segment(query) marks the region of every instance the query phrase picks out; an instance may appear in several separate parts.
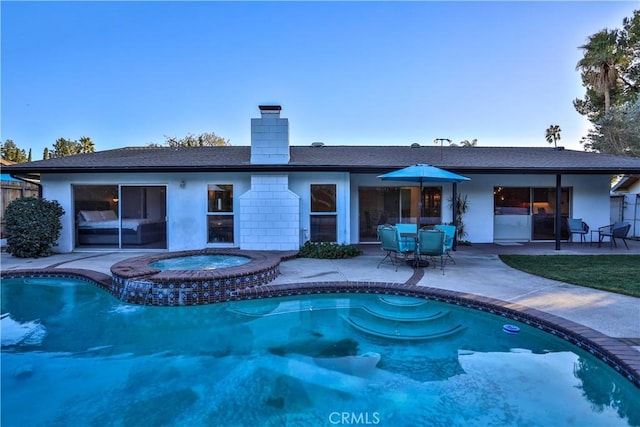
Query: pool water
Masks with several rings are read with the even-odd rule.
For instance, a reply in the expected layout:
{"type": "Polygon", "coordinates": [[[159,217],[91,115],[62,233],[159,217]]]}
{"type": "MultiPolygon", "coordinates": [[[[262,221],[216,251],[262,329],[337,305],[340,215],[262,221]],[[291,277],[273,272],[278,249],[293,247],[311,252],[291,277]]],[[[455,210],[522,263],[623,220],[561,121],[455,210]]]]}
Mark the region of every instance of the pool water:
{"type": "Polygon", "coordinates": [[[640,424],[640,390],[601,361],[562,340],[531,327],[482,312],[421,299],[381,295],[343,294],[280,298],[187,307],[150,307],[124,304],[89,283],[63,279],[5,279],[1,287],[2,339],[2,426],[69,425],[144,426],[353,425],[422,426],[512,426],[519,425],[608,426],[640,424]],[[520,333],[505,333],[504,324],[519,326],[520,333]]]}
{"type": "Polygon", "coordinates": [[[251,259],[243,256],[216,254],[218,255],[194,255],[164,259],[151,263],[150,266],[161,270],[209,270],[232,267],[242,265],[248,263],[251,259]]]}

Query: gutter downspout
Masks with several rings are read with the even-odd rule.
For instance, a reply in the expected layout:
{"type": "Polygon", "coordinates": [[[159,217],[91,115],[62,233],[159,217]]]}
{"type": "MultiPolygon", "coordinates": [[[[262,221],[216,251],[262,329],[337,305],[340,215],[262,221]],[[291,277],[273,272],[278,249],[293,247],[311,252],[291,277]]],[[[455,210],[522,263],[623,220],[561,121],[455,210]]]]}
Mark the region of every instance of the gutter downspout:
{"type": "Polygon", "coordinates": [[[637,233],[637,231],[638,231],[636,227],[638,222],[638,209],[640,197],[640,193],[636,193],[636,197],[634,209],[633,228],[633,236],[636,237],[640,237],[637,233]]]}

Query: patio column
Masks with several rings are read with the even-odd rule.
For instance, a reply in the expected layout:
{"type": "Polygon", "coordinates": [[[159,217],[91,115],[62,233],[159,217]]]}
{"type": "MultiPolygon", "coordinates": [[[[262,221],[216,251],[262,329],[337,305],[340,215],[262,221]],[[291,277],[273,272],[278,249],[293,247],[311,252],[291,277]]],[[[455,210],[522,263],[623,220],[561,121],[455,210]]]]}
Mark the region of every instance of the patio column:
{"type": "Polygon", "coordinates": [[[556,251],[561,249],[561,242],[560,244],[561,236],[562,214],[561,204],[562,200],[561,185],[561,174],[557,173],[556,176],[556,202],[555,233],[555,238],[556,242],[555,247],[556,251]]]}
{"type": "Polygon", "coordinates": [[[457,220],[457,183],[453,181],[452,186],[452,215],[453,223],[456,227],[456,232],[454,235],[453,241],[452,250],[457,250],[457,229],[458,225],[457,220]]]}

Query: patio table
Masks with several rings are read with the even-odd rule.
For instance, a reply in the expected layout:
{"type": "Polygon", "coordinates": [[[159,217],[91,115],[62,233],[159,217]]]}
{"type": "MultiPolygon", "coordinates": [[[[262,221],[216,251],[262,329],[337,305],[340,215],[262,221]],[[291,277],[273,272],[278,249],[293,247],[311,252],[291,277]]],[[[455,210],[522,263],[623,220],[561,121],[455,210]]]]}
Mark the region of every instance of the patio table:
{"type": "Polygon", "coordinates": [[[413,264],[413,268],[424,267],[430,266],[428,260],[421,261],[419,256],[418,237],[418,233],[403,232],[405,233],[400,233],[400,237],[403,239],[413,240],[415,245],[416,250],[415,251],[413,260],[407,260],[407,264],[413,264]]]}

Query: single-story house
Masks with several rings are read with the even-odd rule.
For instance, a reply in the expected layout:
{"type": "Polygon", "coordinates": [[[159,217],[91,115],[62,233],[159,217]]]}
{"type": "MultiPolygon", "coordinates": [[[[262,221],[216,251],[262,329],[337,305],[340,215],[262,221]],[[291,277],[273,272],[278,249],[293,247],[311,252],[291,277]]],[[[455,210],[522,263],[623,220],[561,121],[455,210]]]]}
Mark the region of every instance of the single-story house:
{"type": "Polygon", "coordinates": [[[280,116],[281,106],[260,106],[260,118],[251,118],[251,145],[183,148],[153,147],[131,147],[13,165],[4,169],[13,176],[41,185],[43,198],[59,201],[65,210],[62,234],[55,249],[60,252],[84,249],[135,249],[184,250],[211,247],[237,247],[248,250],[296,250],[307,240],[346,243],[376,243],[376,225],[383,223],[417,222],[420,215],[420,224],[448,223],[453,220],[451,202],[454,191],[467,198],[468,209],[463,218],[466,240],[476,243],[558,240],[567,237],[565,228],[556,234],[556,224],[566,217],[581,218],[593,228],[609,223],[611,177],[615,175],[640,173],[640,159],[547,147],[450,147],[410,145],[402,146],[335,146],[319,143],[302,146],[289,145],[289,120],[280,116]],[[425,184],[421,195],[417,183],[381,181],[378,175],[419,163],[429,164],[468,177],[469,181],[455,184],[425,184]],[[422,212],[417,211],[422,198],[422,212]]]}
{"type": "Polygon", "coordinates": [[[629,235],[633,237],[640,237],[640,175],[625,175],[615,183],[611,190],[611,223],[621,221],[625,221],[631,224],[629,235]]]}

